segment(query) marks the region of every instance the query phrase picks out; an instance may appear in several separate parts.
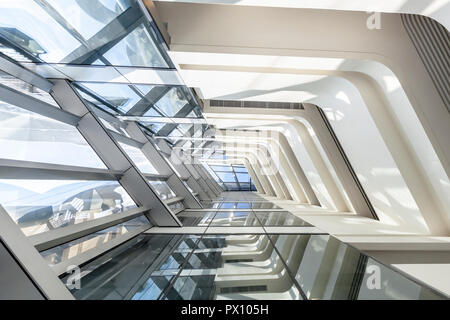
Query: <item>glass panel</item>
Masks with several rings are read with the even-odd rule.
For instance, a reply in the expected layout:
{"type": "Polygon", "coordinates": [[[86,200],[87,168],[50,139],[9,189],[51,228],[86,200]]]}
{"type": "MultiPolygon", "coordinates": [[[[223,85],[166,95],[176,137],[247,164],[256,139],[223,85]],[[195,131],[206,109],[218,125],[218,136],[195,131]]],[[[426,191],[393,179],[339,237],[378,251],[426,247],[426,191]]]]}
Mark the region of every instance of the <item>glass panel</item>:
{"type": "Polygon", "coordinates": [[[229,166],[224,166],[210,165],[211,169],[215,171],[222,171],[231,172],[232,170],[233,169],[229,166]]]}
{"type": "MultiPolygon", "coordinates": [[[[155,109],[153,108],[151,108],[143,114],[143,116],[148,117],[163,117],[163,115],[155,109]]],[[[141,112],[133,112],[130,114],[134,115],[136,113],[143,113],[141,112]]],[[[159,123],[163,125],[166,123],[159,123]]],[[[152,103],[153,105],[153,102],[152,103]]]]}
{"type": "Polygon", "coordinates": [[[239,186],[240,184],[240,190],[250,190],[251,186],[250,187],[250,183],[241,183],[240,181],[239,186]]]}
{"type": "Polygon", "coordinates": [[[255,209],[280,209],[280,207],[272,203],[268,202],[253,202],[252,204],[252,208],[255,209]]]}
{"type": "Polygon", "coordinates": [[[436,299],[442,298],[430,289],[422,287],[386,266],[380,264],[356,249],[347,245],[328,235],[272,235],[272,240],[289,268],[295,276],[296,280],[307,297],[314,300],[323,299],[351,300],[362,299],[436,299]],[[378,270],[380,278],[380,289],[368,286],[374,283],[368,278],[374,274],[374,269],[378,270]]]}
{"type": "Polygon", "coordinates": [[[217,176],[216,177],[215,171],[213,171],[211,167],[213,166],[210,166],[205,163],[203,163],[204,168],[205,168],[212,177],[219,183],[220,181],[217,176]]]}
{"type": "Polygon", "coordinates": [[[160,271],[157,275],[168,275],[179,269],[185,263],[188,256],[196,246],[200,236],[192,235],[184,235],[182,236],[176,236],[181,242],[174,247],[164,259],[163,263],[159,267],[157,270],[160,271]]]}
{"type": "MultiPolygon", "coordinates": [[[[303,297],[297,288],[301,285],[306,296],[310,299],[350,299],[379,298],[436,299],[443,298],[430,289],[422,287],[392,270],[378,263],[343,243],[327,235],[271,235],[270,238],[264,235],[182,235],[140,235],[81,267],[81,289],[71,289],[71,293],[78,299],[125,299],[142,300],[221,299],[234,300],[238,299],[269,300],[273,299],[298,300],[303,297]],[[370,273],[367,268],[379,267],[381,271],[381,290],[365,288],[370,273]],[[291,275],[296,275],[297,283],[291,275]]],[[[67,276],[61,280],[67,284],[67,276]]]]}
{"type": "Polygon", "coordinates": [[[221,209],[233,209],[237,207],[237,202],[223,202],[220,206],[221,209]]]}
{"type": "Polygon", "coordinates": [[[233,164],[233,168],[235,172],[238,172],[247,173],[247,171],[246,167],[240,166],[234,166],[233,164]]]}
{"type": "Polygon", "coordinates": [[[250,175],[248,174],[247,170],[244,166],[240,165],[233,165],[229,166],[223,165],[210,165],[204,164],[204,166],[220,186],[226,191],[256,191],[256,187],[252,184],[250,175]]]}
{"type": "Polygon", "coordinates": [[[119,142],[120,145],[138,168],[142,173],[154,174],[158,174],[157,170],[156,169],[150,162],[141,150],[133,146],[131,146],[127,144],[119,142]]]}
{"type": "Polygon", "coordinates": [[[63,16],[65,20],[79,32],[84,39],[89,39],[99,31],[106,25],[112,21],[121,13],[131,6],[128,1],[100,0],[94,2],[87,0],[68,1],[54,0],[46,0],[56,11],[63,16]]]}
{"type": "Polygon", "coordinates": [[[220,202],[210,202],[202,201],[202,204],[204,208],[218,208],[220,206],[220,202]]]}
{"type": "Polygon", "coordinates": [[[105,169],[105,166],[75,127],[5,103],[0,100],[0,158],[18,160],[22,160],[67,165],[86,167],[101,168],[105,169]]]}
{"type": "Polygon", "coordinates": [[[104,102],[99,102],[101,101],[96,98],[95,98],[89,94],[86,93],[82,90],[75,86],[74,87],[75,89],[90,107],[93,107],[93,111],[97,114],[99,114],[95,107],[96,107],[108,113],[113,115],[117,115],[121,114],[121,113],[111,107],[112,106],[104,102]]]}
{"type": "Polygon", "coordinates": [[[227,157],[224,153],[218,152],[216,152],[210,156],[210,158],[215,159],[227,159],[227,157]]]}
{"type": "Polygon", "coordinates": [[[145,126],[149,129],[156,133],[166,124],[162,123],[155,123],[145,122],[141,122],[141,124],[145,126]]]}
{"type": "Polygon", "coordinates": [[[169,205],[168,207],[173,211],[177,211],[178,210],[183,209],[185,208],[183,203],[184,202],[180,201],[169,205]]]}
{"type": "Polygon", "coordinates": [[[50,266],[67,260],[109,241],[145,225],[151,226],[145,216],[141,216],[136,218],[94,233],[53,248],[41,252],[41,254],[50,266]]]}
{"type": "Polygon", "coordinates": [[[273,212],[262,212],[258,211],[253,213],[258,217],[260,223],[264,226],[296,226],[311,227],[311,225],[300,218],[295,216],[288,212],[277,211],[273,212]]]}
{"type": "Polygon", "coordinates": [[[167,136],[170,137],[181,137],[187,135],[188,130],[194,125],[190,124],[180,124],[167,136]]]}
{"type": "MultiPolygon", "coordinates": [[[[175,86],[132,85],[128,84],[110,83],[76,82],[79,87],[78,92],[86,91],[97,96],[124,113],[135,116],[147,116],[151,117],[174,116],[183,107],[190,102],[186,97],[186,92],[187,88],[183,87],[175,86]]],[[[164,123],[153,123],[144,121],[141,123],[149,127],[154,126],[153,132],[157,131],[165,125],[164,123]]],[[[96,99],[84,93],[83,98],[102,108],[102,104],[96,99]]],[[[183,135],[193,125],[189,124],[181,124],[177,127],[183,135]]]]}
{"type": "Polygon", "coordinates": [[[153,187],[158,194],[160,196],[161,200],[165,200],[170,199],[176,197],[176,195],[173,191],[169,186],[166,181],[156,180],[151,180],[153,181],[149,181],[149,182],[153,187]]]}
{"type": "MultiPolygon", "coordinates": [[[[128,111],[142,99],[130,86],[126,84],[106,83],[98,83],[82,82],[78,82],[76,83],[88,89],[118,109],[125,113],[128,111]]],[[[90,101],[95,104],[97,100],[90,101]]]]}
{"type": "Polygon", "coordinates": [[[235,175],[231,172],[217,172],[216,170],[216,175],[224,182],[235,182],[235,175]]]}
{"type": "Polygon", "coordinates": [[[1,179],[0,184],[1,204],[21,229],[27,236],[33,235],[60,227],[76,224],[114,214],[136,207],[136,205],[120,184],[116,181],[86,181],[64,180],[21,180],[1,179]]]}
{"type": "Polygon", "coordinates": [[[12,76],[4,72],[0,71],[0,83],[13,89],[49,104],[59,108],[58,104],[55,101],[50,94],[34,86],[12,76]]]}
{"type": "Polygon", "coordinates": [[[366,265],[366,271],[362,280],[362,285],[358,293],[358,300],[431,300],[442,299],[444,298],[431,290],[420,285],[403,276],[399,273],[394,271],[372,259],[368,257],[366,265]],[[378,289],[375,287],[377,284],[376,280],[369,279],[379,270],[380,279],[378,289]],[[369,282],[372,286],[369,288],[369,282]]]}
{"type": "Polygon", "coordinates": [[[171,117],[175,116],[179,110],[189,103],[182,88],[180,87],[174,87],[159,100],[156,105],[166,116],[171,117]]]}
{"type": "Polygon", "coordinates": [[[225,183],[225,187],[226,186],[228,190],[233,191],[239,191],[240,189],[238,185],[234,183],[225,183]]]}
{"type": "Polygon", "coordinates": [[[183,211],[177,215],[178,219],[182,222],[184,226],[208,226],[215,214],[215,211],[211,211],[205,212],[204,211],[198,212],[185,212],[183,211]]]}
{"type": "Polygon", "coordinates": [[[249,202],[225,202],[221,204],[220,208],[225,209],[232,209],[236,208],[243,209],[250,209],[251,207],[251,206],[249,202]]]}
{"type": "Polygon", "coordinates": [[[46,12],[37,2],[26,0],[3,0],[0,4],[2,13],[0,16],[0,34],[27,52],[38,58],[48,62],[59,62],[70,53],[80,46],[80,42],[78,41],[46,12]]]}
{"type": "Polygon", "coordinates": [[[276,251],[271,244],[268,237],[263,235],[244,235],[230,236],[219,235],[215,236],[205,236],[200,240],[198,248],[194,250],[192,255],[164,299],[171,300],[181,300],[246,299],[301,299],[300,295],[276,251]],[[263,251],[265,256],[260,256],[263,251]]]}
{"type": "MultiPolygon", "coordinates": [[[[198,237],[194,236],[170,235],[146,235],[142,234],[81,267],[81,289],[71,289],[71,293],[78,299],[109,300],[127,299],[136,300],[153,300],[160,299],[172,280],[178,269],[167,269],[168,262],[172,257],[172,253],[176,251],[191,252],[195,247],[198,237]]],[[[63,283],[67,283],[67,277],[62,279],[63,283]]]]}
{"type": "Polygon", "coordinates": [[[168,60],[151,26],[147,23],[136,1],[118,0],[108,0],[94,1],[84,0],[70,1],[50,0],[46,3],[41,4],[36,1],[20,0],[5,0],[0,3],[2,14],[0,18],[0,34],[19,52],[13,56],[21,61],[40,60],[51,63],[64,63],[133,66],[169,68],[168,60]],[[137,25],[140,20],[146,22],[137,25]]]}
{"type": "Polygon", "coordinates": [[[127,137],[131,138],[124,128],[120,127],[117,123],[108,121],[104,119],[101,117],[99,117],[100,120],[108,130],[111,130],[126,137],[127,137]]]}
{"type": "Polygon", "coordinates": [[[239,183],[250,183],[250,177],[248,173],[236,173],[236,177],[237,177],[239,183]]]}
{"type": "Polygon", "coordinates": [[[27,57],[19,50],[14,49],[6,46],[4,44],[0,43],[0,52],[5,55],[16,61],[25,62],[32,62],[33,60],[27,57]]]}
{"type": "Polygon", "coordinates": [[[175,282],[173,286],[169,291],[166,300],[212,300],[214,296],[215,289],[214,284],[215,275],[195,275],[191,276],[180,276],[175,282]]]}
{"type": "Polygon", "coordinates": [[[232,227],[241,226],[260,226],[260,225],[256,217],[252,212],[248,211],[220,211],[216,213],[216,214],[210,225],[213,226],[234,226],[232,227]]]}
{"type": "Polygon", "coordinates": [[[153,67],[168,68],[169,66],[162,56],[144,25],[142,23],[112,48],[103,55],[112,65],[122,66],[153,67]]]}

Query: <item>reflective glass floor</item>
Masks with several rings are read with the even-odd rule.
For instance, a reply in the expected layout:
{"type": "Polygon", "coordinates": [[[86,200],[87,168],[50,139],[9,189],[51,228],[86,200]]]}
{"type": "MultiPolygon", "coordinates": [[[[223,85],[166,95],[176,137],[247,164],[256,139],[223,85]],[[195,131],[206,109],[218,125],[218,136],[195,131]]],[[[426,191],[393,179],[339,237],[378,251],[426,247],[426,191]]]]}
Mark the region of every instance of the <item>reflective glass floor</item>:
{"type": "Polygon", "coordinates": [[[311,227],[311,225],[300,218],[286,211],[253,211],[249,210],[245,211],[236,210],[230,211],[212,211],[185,211],[178,214],[177,216],[184,226],[214,226],[247,227],[252,226],[256,227],[261,226],[284,226],[307,227],[311,227]]]}
{"type": "Polygon", "coordinates": [[[274,299],[292,300],[309,299],[436,299],[443,298],[439,294],[411,280],[329,235],[308,235],[304,234],[290,235],[170,235],[142,234],[82,267],[81,289],[70,290],[77,299],[118,299],[151,300],[274,299]],[[371,274],[376,268],[383,277],[379,289],[372,288],[371,274]]]}
{"type": "Polygon", "coordinates": [[[207,202],[203,202],[202,200],[202,204],[204,208],[209,208],[232,209],[281,209],[278,206],[269,202],[265,202],[239,201],[240,202],[234,201],[225,201],[207,202]]]}
{"type": "MultiPolygon", "coordinates": [[[[223,200],[215,202],[216,206],[202,211],[183,211],[177,215],[184,226],[204,226],[202,234],[141,234],[81,267],[81,289],[70,289],[76,299],[179,300],[230,300],[243,299],[258,300],[262,299],[271,300],[335,299],[344,300],[383,299],[437,299],[446,298],[439,293],[414,281],[407,276],[381,263],[350,246],[327,234],[307,234],[306,229],[298,228],[298,234],[267,233],[269,226],[285,227],[289,226],[308,227],[312,226],[291,213],[277,208],[270,202],[247,198],[236,201],[223,200]],[[229,234],[226,230],[235,227],[262,227],[263,234],[229,234]],[[265,208],[255,207],[254,203],[265,204],[265,208]],[[381,278],[374,278],[376,272],[381,278]]],[[[69,275],[60,279],[70,285],[69,275]]]]}

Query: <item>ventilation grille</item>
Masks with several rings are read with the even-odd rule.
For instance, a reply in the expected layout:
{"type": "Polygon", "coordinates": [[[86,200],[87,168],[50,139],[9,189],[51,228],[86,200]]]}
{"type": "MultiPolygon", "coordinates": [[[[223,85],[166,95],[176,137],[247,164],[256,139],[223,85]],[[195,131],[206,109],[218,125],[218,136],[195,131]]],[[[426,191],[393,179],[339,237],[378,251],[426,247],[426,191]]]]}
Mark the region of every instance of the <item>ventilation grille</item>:
{"type": "Polygon", "coordinates": [[[427,70],[434,84],[449,112],[450,112],[450,34],[444,27],[434,20],[425,16],[409,14],[402,14],[402,21],[406,30],[427,70]]]}
{"type": "Polygon", "coordinates": [[[258,286],[250,286],[230,287],[220,288],[220,293],[224,294],[235,293],[254,292],[260,292],[267,291],[267,286],[266,285],[262,285],[258,286]]]}
{"type": "Polygon", "coordinates": [[[230,260],[226,260],[225,263],[233,263],[248,262],[253,262],[253,259],[228,259],[230,260]]]}
{"type": "Polygon", "coordinates": [[[272,102],[250,101],[245,101],[239,100],[241,101],[227,100],[210,100],[210,107],[225,107],[248,108],[262,108],[285,109],[303,109],[302,103],[296,103],[276,102],[272,102]]]}

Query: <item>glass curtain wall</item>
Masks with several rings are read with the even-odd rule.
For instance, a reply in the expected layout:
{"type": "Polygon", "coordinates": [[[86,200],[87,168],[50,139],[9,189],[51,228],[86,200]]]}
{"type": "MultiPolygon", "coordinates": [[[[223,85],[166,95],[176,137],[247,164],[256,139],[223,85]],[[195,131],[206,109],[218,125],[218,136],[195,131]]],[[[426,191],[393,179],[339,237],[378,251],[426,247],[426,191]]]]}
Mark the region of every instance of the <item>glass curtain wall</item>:
{"type": "MultiPolygon", "coordinates": [[[[0,57],[44,76],[48,74],[68,80],[73,89],[135,167],[141,172],[162,202],[178,197],[159,170],[160,166],[143,151],[144,143],[132,138],[127,129],[129,117],[139,117],[138,126],[149,140],[154,142],[153,136],[168,138],[191,133],[191,125],[179,124],[175,121],[167,123],[147,120],[158,118],[202,119],[201,110],[190,89],[181,84],[161,83],[145,84],[126,76],[138,72],[177,72],[166,51],[166,45],[148,14],[137,0],[67,0],[5,0],[0,3],[0,57]],[[101,75],[103,81],[87,81],[89,74],[101,75]]],[[[81,266],[97,255],[138,235],[152,226],[147,217],[148,209],[136,202],[134,195],[120,182],[121,172],[114,171],[105,164],[105,154],[97,154],[90,141],[77,127],[78,118],[62,110],[51,93],[0,70],[0,89],[28,98],[28,105],[16,105],[0,93],[0,169],[4,173],[0,182],[0,205],[41,253],[44,259],[61,275],[60,267],[73,261],[81,266]]],[[[181,211],[185,206],[181,200],[165,205],[173,211],[181,211]]]]}

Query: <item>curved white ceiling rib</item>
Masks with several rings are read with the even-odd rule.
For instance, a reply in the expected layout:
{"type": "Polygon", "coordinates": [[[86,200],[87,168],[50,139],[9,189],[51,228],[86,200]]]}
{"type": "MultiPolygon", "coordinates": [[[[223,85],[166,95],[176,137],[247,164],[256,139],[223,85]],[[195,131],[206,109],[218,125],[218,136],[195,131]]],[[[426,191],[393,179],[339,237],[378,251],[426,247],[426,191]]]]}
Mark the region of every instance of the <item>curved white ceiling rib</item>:
{"type": "MultiPolygon", "coordinates": [[[[325,164],[326,155],[321,155],[315,143],[312,139],[303,123],[292,120],[288,120],[287,124],[277,121],[270,121],[270,124],[266,119],[267,126],[253,125],[251,128],[258,130],[271,130],[280,132],[279,136],[280,142],[286,141],[282,144],[293,151],[293,155],[291,165],[294,172],[302,170],[310,185],[322,206],[331,210],[337,210],[343,212],[349,211],[349,208],[352,208],[344,189],[341,184],[338,188],[339,181],[337,177],[333,177],[330,172],[333,168],[325,164]]],[[[269,138],[274,135],[268,134],[269,138]]]]}
{"type": "MultiPolygon", "coordinates": [[[[408,145],[412,149],[422,165],[422,169],[430,176],[436,190],[444,190],[449,187],[450,182],[438,157],[417,116],[414,111],[410,102],[398,79],[392,71],[381,63],[365,60],[295,57],[283,57],[248,55],[189,53],[171,52],[177,62],[183,64],[196,65],[207,64],[218,66],[236,67],[240,69],[247,68],[246,71],[255,70],[276,73],[290,72],[319,73],[318,70],[324,71],[328,74],[343,77],[353,82],[363,75],[368,76],[367,80],[375,82],[373,86],[379,85],[389,103],[389,111],[392,115],[394,120],[402,129],[403,139],[408,141],[408,145]]],[[[450,166],[446,166],[448,176],[450,174],[450,166]]],[[[339,97],[346,99],[342,92],[339,97]]],[[[450,198],[444,194],[443,198],[450,198]]]]}
{"type": "MultiPolygon", "coordinates": [[[[310,76],[277,74],[275,79],[272,74],[268,77],[263,73],[236,73],[230,78],[226,76],[233,72],[226,73],[213,71],[189,71],[183,73],[185,81],[195,87],[204,87],[199,81],[208,78],[210,82],[215,82],[214,90],[221,90],[222,96],[226,89],[232,91],[236,78],[240,78],[240,83],[251,82],[258,83],[252,87],[259,88],[259,92],[277,91],[284,84],[284,91],[295,91],[308,92],[317,97],[305,101],[324,107],[325,112],[331,112],[341,118],[330,121],[360,180],[376,209],[380,219],[390,219],[390,214],[397,215],[401,212],[406,216],[400,219],[399,224],[407,224],[414,215],[419,222],[422,217],[408,186],[404,180],[405,173],[401,171],[392,157],[389,151],[371,115],[367,109],[365,100],[357,89],[350,82],[338,77],[320,77],[312,76],[312,81],[307,81],[310,76]],[[405,203],[391,202],[399,193],[400,191],[405,203]],[[389,172],[389,182],[383,180],[379,175],[389,172]],[[373,168],[380,168],[379,172],[374,173],[373,168]],[[380,190],[384,190],[384,196],[380,195],[380,190]],[[200,74],[206,72],[207,76],[200,74]]],[[[216,97],[221,94],[204,92],[205,98],[216,97]]],[[[410,176],[416,175],[415,171],[409,171],[410,176]]],[[[369,100],[371,104],[377,104],[377,101],[369,100]]],[[[209,117],[207,109],[204,116],[209,117]]],[[[424,221],[421,226],[426,228],[424,221]]],[[[414,226],[420,225],[415,221],[414,226]]],[[[421,185],[415,186],[420,189],[421,185]]],[[[238,92],[238,96],[243,93],[238,92]]],[[[409,172],[405,172],[407,177],[409,172]]]]}
{"type": "Polygon", "coordinates": [[[159,6],[164,21],[168,22],[173,58],[179,65],[184,79],[188,85],[200,88],[205,98],[278,101],[305,101],[314,103],[333,113],[332,125],[372,201],[378,209],[389,213],[383,219],[393,224],[410,226],[421,234],[429,232],[427,225],[431,227],[432,233],[442,234],[448,231],[440,222],[449,220],[444,211],[444,193],[437,195],[442,171],[436,174],[426,166],[434,157],[432,149],[448,173],[450,155],[445,137],[450,136],[449,115],[419,59],[398,15],[383,14],[382,28],[376,31],[365,28],[367,14],[362,12],[303,10],[258,7],[252,9],[242,6],[184,5],[175,4],[159,6]],[[178,59],[176,51],[187,52],[228,53],[238,55],[249,54],[251,59],[259,55],[269,59],[275,57],[272,61],[250,66],[241,61],[227,63],[226,59],[216,63],[196,62],[178,59]],[[424,133],[416,134],[421,142],[416,145],[406,138],[413,123],[424,125],[424,133]],[[419,178],[429,178],[434,190],[427,193],[428,186],[419,186],[413,171],[419,172],[419,178]],[[312,59],[306,61],[294,56],[303,56],[340,59],[342,61],[316,60],[318,66],[311,65],[312,59]],[[354,135],[348,128],[358,128],[360,136],[354,135]],[[201,83],[201,77],[208,77],[208,83],[201,83]],[[409,119],[405,122],[403,114],[406,109],[409,119]],[[188,21],[196,21],[188,30],[188,21]],[[355,147],[366,144],[364,151],[355,147]],[[285,67],[283,59],[291,59],[285,67]],[[408,163],[408,156],[415,161],[408,163]],[[389,66],[391,71],[379,63],[389,66]],[[414,119],[414,111],[419,120],[414,119]],[[297,65],[291,60],[296,58],[297,65]],[[428,143],[427,136],[433,146],[428,143]],[[436,220],[436,212],[440,212],[436,220]]]}
{"type": "MultiPolygon", "coordinates": [[[[450,114],[438,93],[411,40],[406,32],[399,15],[393,14],[384,14],[380,30],[371,30],[366,27],[367,14],[363,12],[340,11],[332,10],[328,11],[307,9],[294,9],[236,6],[205,5],[180,3],[158,3],[159,12],[163,21],[167,22],[171,38],[170,48],[173,55],[177,52],[231,53],[241,55],[253,55],[248,58],[259,62],[267,56],[275,57],[268,63],[262,63],[268,67],[275,67],[278,60],[288,57],[298,58],[305,57],[336,58],[334,62],[320,60],[306,69],[320,70],[320,64],[327,70],[360,71],[372,76],[378,74],[380,78],[386,77],[387,87],[396,85],[395,79],[391,81],[389,73],[365,65],[365,61],[377,61],[388,67],[396,75],[446,172],[450,177],[450,150],[447,146],[447,138],[450,134],[450,114]],[[334,67],[328,64],[339,63],[334,67]]],[[[400,96],[394,88],[391,97],[400,96]]],[[[351,6],[357,6],[364,1],[352,2],[351,6]]],[[[177,57],[173,56],[176,63],[189,63],[179,61],[177,57]]],[[[244,57],[236,56],[234,61],[240,61],[244,57]]],[[[219,65],[227,64],[223,58],[219,65]]],[[[409,108],[408,104],[402,104],[402,108],[409,108]]],[[[427,1],[420,1],[419,5],[423,5],[427,1]]],[[[289,62],[295,69],[295,63],[289,62]]],[[[233,64],[239,66],[240,62],[233,64]]]]}
{"type": "Polygon", "coordinates": [[[435,19],[450,30],[450,21],[448,18],[450,15],[450,5],[448,0],[366,0],[362,1],[346,0],[275,0],[277,1],[269,0],[153,0],[157,2],[181,2],[206,4],[204,3],[249,6],[292,8],[322,9],[337,10],[364,11],[369,12],[403,13],[424,15],[435,19]]]}
{"type": "MultiPolygon", "coordinates": [[[[306,120],[302,119],[302,121],[293,120],[288,116],[270,114],[266,115],[259,113],[257,115],[253,114],[249,115],[244,114],[240,115],[234,114],[232,119],[229,120],[221,118],[217,121],[210,119],[211,123],[219,127],[227,128],[227,124],[232,127],[236,124],[236,117],[248,120],[253,120],[251,129],[261,125],[272,126],[270,130],[275,130],[282,131],[290,143],[296,158],[299,165],[305,167],[304,171],[310,184],[318,198],[320,198],[320,203],[326,207],[332,209],[336,208],[340,211],[348,211],[350,207],[353,212],[357,211],[353,207],[346,191],[346,186],[342,185],[335,171],[311,126],[306,120]],[[254,117],[259,117],[257,123],[254,117]],[[283,132],[282,128],[287,127],[283,132]]],[[[225,116],[236,110],[229,109],[224,111],[225,116]]],[[[338,170],[342,179],[346,180],[343,176],[343,170],[338,170]]],[[[268,134],[261,137],[269,137],[272,135],[268,134]]],[[[246,112],[245,108],[238,111],[246,112]]],[[[215,112],[217,118],[220,115],[215,112]]],[[[248,139],[240,141],[247,141],[248,139]]]]}

